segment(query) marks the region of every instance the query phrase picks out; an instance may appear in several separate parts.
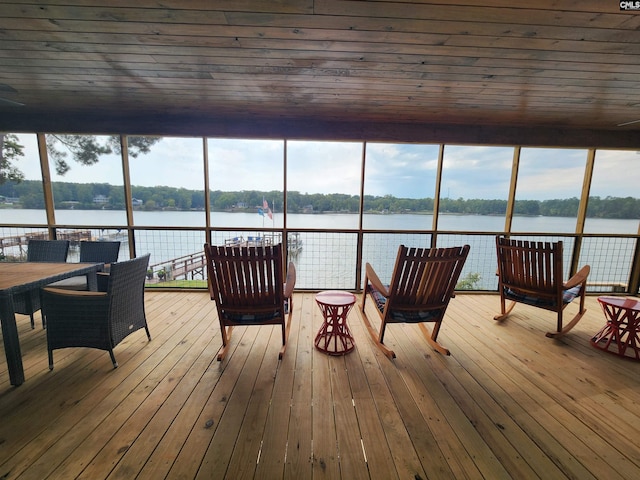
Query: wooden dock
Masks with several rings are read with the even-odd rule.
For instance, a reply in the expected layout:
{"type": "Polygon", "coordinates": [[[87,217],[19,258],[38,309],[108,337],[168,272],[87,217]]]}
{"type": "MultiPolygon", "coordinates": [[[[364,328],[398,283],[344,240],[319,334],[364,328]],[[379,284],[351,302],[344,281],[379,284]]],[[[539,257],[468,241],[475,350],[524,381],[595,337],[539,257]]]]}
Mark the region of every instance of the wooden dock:
{"type": "Polygon", "coordinates": [[[184,278],[185,280],[198,278],[206,279],[204,271],[206,264],[205,253],[202,251],[155,264],[149,266],[149,270],[153,272],[153,277],[148,280],[155,278],[161,281],[169,281],[184,278]]]}
{"type": "MultiPolygon", "coordinates": [[[[44,230],[45,231],[28,232],[23,234],[3,237],[0,238],[0,253],[5,253],[5,248],[19,247],[20,255],[24,254],[29,241],[32,240],[48,240],[50,239],[48,231],[44,230]]],[[[81,241],[87,241],[94,240],[91,230],[57,230],[57,240],[69,240],[73,245],[81,241]]]]}

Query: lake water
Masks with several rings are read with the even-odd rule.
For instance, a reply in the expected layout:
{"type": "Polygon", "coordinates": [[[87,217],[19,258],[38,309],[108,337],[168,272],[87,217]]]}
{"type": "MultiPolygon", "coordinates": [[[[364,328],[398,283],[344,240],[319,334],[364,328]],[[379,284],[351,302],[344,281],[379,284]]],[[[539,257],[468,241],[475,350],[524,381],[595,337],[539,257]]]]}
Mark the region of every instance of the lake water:
{"type": "MultiPolygon", "coordinates": [[[[317,289],[342,288],[355,288],[357,233],[301,232],[303,247],[299,254],[291,258],[297,266],[298,278],[297,287],[317,289]]],[[[383,280],[390,277],[398,245],[417,246],[429,246],[431,234],[406,233],[407,230],[432,229],[432,215],[398,214],[384,215],[364,214],[363,228],[373,230],[392,230],[390,234],[366,234],[363,245],[363,262],[371,263],[383,280]]],[[[635,245],[634,239],[618,239],[596,238],[585,240],[580,259],[580,264],[589,263],[592,267],[591,281],[627,283],[635,245]]],[[[146,230],[136,232],[136,251],[152,253],[151,264],[156,265],[181,256],[201,252],[205,240],[203,232],[146,230]]],[[[451,233],[438,235],[438,246],[449,246],[470,243],[471,251],[462,274],[479,273],[481,278],[476,288],[490,290],[497,289],[494,235],[471,235],[451,233]]],[[[226,239],[236,236],[260,235],[259,228],[282,228],[282,215],[274,214],[274,221],[253,213],[213,212],[211,225],[229,228],[256,228],[251,232],[214,232],[213,243],[222,244],[226,239]]],[[[94,235],[116,235],[117,231],[99,227],[126,225],[125,212],[104,210],[60,210],[55,212],[57,224],[86,227],[93,226],[94,235]]],[[[513,232],[543,232],[559,234],[552,239],[565,241],[565,271],[568,267],[573,241],[561,234],[569,235],[575,231],[576,218],[552,217],[514,217],[513,232]]],[[[287,218],[287,229],[357,229],[358,216],[346,214],[289,214],[287,218]]],[[[153,212],[135,211],[134,218],[135,226],[190,227],[205,227],[205,212],[153,212]]],[[[504,228],[504,218],[496,216],[462,215],[440,215],[438,231],[501,232],[504,228]]],[[[585,232],[596,234],[637,234],[639,222],[635,220],[587,219],[585,232]]],[[[0,224],[43,224],[47,221],[43,210],[0,209],[0,224]]],[[[21,229],[0,227],[1,236],[18,235],[21,229]]]]}
{"type": "MultiPolygon", "coordinates": [[[[205,213],[201,211],[178,212],[172,211],[134,211],[134,223],[138,226],[180,226],[205,227],[205,213]]],[[[432,215],[402,214],[379,215],[366,213],[363,217],[363,229],[398,230],[432,229],[432,215]]],[[[107,226],[126,225],[126,215],[124,211],[101,210],[56,210],[56,220],[58,224],[107,226]]],[[[289,229],[303,228],[332,229],[358,229],[358,216],[353,214],[288,214],[287,219],[289,229]]],[[[440,215],[438,229],[443,230],[502,232],[505,225],[504,217],[498,216],[470,215],[440,215]]],[[[575,233],[576,219],[564,217],[516,216],[513,220],[512,231],[531,232],[575,233]]],[[[269,219],[253,213],[212,212],[212,222],[213,226],[252,228],[283,228],[282,215],[275,213],[273,222],[269,219]]],[[[585,233],[637,234],[639,227],[639,220],[592,219],[588,218],[585,225],[585,233]]],[[[0,209],[0,224],[46,224],[46,216],[44,210],[14,209],[0,209]]]]}

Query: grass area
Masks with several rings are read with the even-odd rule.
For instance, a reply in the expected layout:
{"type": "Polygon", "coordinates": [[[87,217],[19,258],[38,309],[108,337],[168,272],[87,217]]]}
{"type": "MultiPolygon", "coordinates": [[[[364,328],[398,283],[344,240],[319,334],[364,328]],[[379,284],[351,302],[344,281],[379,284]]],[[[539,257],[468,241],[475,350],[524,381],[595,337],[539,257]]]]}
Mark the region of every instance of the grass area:
{"type": "Polygon", "coordinates": [[[153,283],[146,283],[144,288],[200,288],[207,289],[207,280],[173,280],[171,281],[164,281],[153,283]]]}

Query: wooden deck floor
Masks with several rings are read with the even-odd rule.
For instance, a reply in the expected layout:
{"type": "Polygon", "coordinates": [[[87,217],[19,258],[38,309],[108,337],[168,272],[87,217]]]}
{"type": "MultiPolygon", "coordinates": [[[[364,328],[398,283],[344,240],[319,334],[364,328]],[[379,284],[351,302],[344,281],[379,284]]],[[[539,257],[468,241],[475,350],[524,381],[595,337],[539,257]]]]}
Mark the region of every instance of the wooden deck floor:
{"type": "Polygon", "coordinates": [[[28,317],[20,317],[19,324],[27,382],[19,388],[9,386],[4,362],[0,366],[0,479],[159,479],[163,478],[366,479],[625,479],[640,478],[640,364],[595,350],[588,341],[605,321],[594,296],[588,299],[589,313],[563,342],[546,338],[543,333],[554,325],[553,313],[518,305],[511,318],[500,325],[491,319],[498,306],[497,296],[460,294],[453,300],[439,338],[453,353],[448,358],[431,351],[415,326],[390,326],[387,341],[396,351],[398,358],[391,362],[376,349],[368,337],[357,309],[350,314],[350,324],[358,347],[346,357],[329,357],[313,349],[313,337],[322,322],[312,293],[295,294],[294,320],[289,347],[282,362],[277,360],[279,332],[271,327],[236,329],[230,358],[219,364],[214,358],[220,344],[214,305],[203,292],[147,292],[147,314],[153,339],[150,343],[141,330],[115,349],[120,368],[113,370],[107,353],[84,348],[55,351],[55,371],[48,372],[44,331],[30,331],[28,317]]]}

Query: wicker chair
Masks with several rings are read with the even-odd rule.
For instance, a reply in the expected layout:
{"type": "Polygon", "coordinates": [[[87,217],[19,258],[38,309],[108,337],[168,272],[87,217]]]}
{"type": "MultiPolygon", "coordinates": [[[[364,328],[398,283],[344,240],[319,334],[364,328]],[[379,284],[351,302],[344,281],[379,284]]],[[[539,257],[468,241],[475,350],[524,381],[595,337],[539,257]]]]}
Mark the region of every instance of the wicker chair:
{"type": "MultiPolygon", "coordinates": [[[[103,263],[107,266],[117,262],[119,254],[121,241],[83,241],[79,242],[80,248],[79,263],[103,263]]],[[[50,285],[51,287],[68,289],[73,290],[89,290],[86,276],[76,276],[56,282],[50,285]]],[[[108,279],[108,272],[99,272],[98,277],[99,286],[98,290],[102,291],[106,291],[108,279]]]]}
{"type": "Polygon", "coordinates": [[[378,347],[390,360],[396,357],[395,353],[383,343],[384,335],[388,323],[417,323],[427,342],[437,351],[448,356],[450,351],[436,341],[446,311],[470,249],[469,245],[446,248],[409,248],[400,244],[390,285],[384,285],[370,264],[366,263],[365,291],[362,298],[361,309],[366,328],[378,347]],[[372,299],[381,321],[379,330],[374,327],[366,314],[365,305],[368,295],[372,299]],[[432,333],[424,324],[433,323],[432,333]]]}
{"type": "Polygon", "coordinates": [[[296,279],[296,272],[293,262],[288,265],[286,283],[283,278],[283,266],[282,245],[250,247],[212,246],[205,244],[204,248],[207,261],[208,285],[211,298],[216,302],[223,343],[217,355],[218,362],[223,360],[228,350],[231,334],[234,326],[262,325],[280,325],[282,330],[282,347],[279,353],[280,360],[285,352],[292,316],[292,295],[296,279]]]}
{"type": "MultiPolygon", "coordinates": [[[[69,246],[69,240],[29,240],[27,248],[27,262],[66,262],[69,246]]],[[[41,309],[40,289],[34,289],[33,290],[13,296],[14,308],[14,312],[16,313],[30,316],[31,328],[35,328],[34,317],[34,313],[41,309]]],[[[43,329],[45,325],[44,316],[43,318],[43,329]]]]}
{"type": "Polygon", "coordinates": [[[89,347],[108,351],[115,369],[118,365],[114,355],[113,348],[129,335],[138,330],[144,328],[149,340],[151,339],[145,315],[144,300],[144,286],[150,253],[134,259],[112,264],[106,292],[77,291],[47,287],[42,289],[43,312],[47,318],[47,341],[49,360],[49,368],[53,370],[53,350],[70,347],[89,347]]]}

